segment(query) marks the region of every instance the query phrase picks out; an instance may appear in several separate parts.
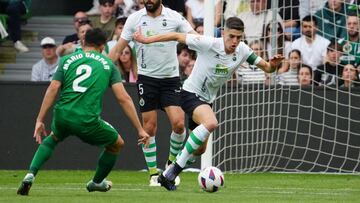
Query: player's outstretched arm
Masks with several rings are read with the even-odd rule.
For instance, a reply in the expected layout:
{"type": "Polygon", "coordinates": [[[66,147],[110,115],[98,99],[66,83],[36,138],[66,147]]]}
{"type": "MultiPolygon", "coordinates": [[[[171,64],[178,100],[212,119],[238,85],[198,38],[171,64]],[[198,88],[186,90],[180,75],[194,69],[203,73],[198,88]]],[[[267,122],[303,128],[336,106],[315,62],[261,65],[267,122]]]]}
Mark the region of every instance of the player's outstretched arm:
{"type": "Polygon", "coordinates": [[[37,143],[41,144],[42,140],[42,136],[47,136],[44,123],[44,120],[48,111],[53,105],[56,99],[56,97],[61,87],[61,82],[56,80],[53,80],[48,87],[44,96],[42,104],[36,120],[36,123],[33,137],[34,137],[37,143]]]}
{"type": "Polygon", "coordinates": [[[183,33],[171,32],[163,34],[155,35],[150,37],[146,37],[141,33],[141,29],[140,28],[133,34],[133,38],[137,41],[141,43],[146,44],[157,42],[176,41],[180,42],[181,43],[185,43],[186,39],[186,34],[183,33]]]}
{"type": "Polygon", "coordinates": [[[108,55],[108,57],[114,62],[115,60],[116,62],[120,55],[120,54],[123,50],[128,44],[128,42],[124,39],[120,37],[120,38],[116,44],[110,51],[108,55]]]}
{"type": "Polygon", "coordinates": [[[150,136],[146,133],[144,129],[143,129],[137,114],[133,101],[130,96],[129,96],[122,83],[116,83],[112,85],[112,90],[117,100],[122,107],[122,108],[136,129],[137,129],[139,137],[138,142],[139,144],[143,144],[148,147],[148,144],[150,136]]]}
{"type": "Polygon", "coordinates": [[[266,61],[262,59],[261,60],[257,65],[257,66],[263,70],[268,73],[271,73],[277,70],[277,68],[284,58],[282,55],[278,54],[273,57],[273,58],[269,60],[269,62],[266,61]]]}

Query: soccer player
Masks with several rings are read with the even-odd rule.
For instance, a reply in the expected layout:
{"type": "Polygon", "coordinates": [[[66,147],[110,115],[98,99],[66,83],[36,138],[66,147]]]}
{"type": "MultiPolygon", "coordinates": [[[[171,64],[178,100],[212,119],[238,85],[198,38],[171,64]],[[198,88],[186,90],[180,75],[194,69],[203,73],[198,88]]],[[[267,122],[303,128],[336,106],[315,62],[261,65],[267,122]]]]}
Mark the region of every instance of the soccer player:
{"type": "MultiPolygon", "coordinates": [[[[161,186],[157,181],[158,174],[157,169],[157,153],[155,137],[157,126],[157,108],[165,111],[170,121],[172,130],[170,137],[170,150],[167,163],[174,161],[177,155],[181,150],[186,134],[184,127],[184,113],[181,109],[180,104],[180,91],[181,85],[179,75],[179,66],[177,58],[176,47],[177,42],[172,41],[170,42],[164,42],[147,45],[136,43],[135,45],[137,54],[138,74],[137,85],[138,89],[140,110],[142,114],[143,124],[145,131],[151,136],[149,147],[143,147],[143,152],[150,175],[149,186],[161,186]]],[[[129,16],[125,24],[119,40],[115,47],[110,51],[109,56],[114,62],[118,58],[117,55],[121,53],[132,37],[137,27],[141,27],[145,34],[148,36],[171,32],[192,33],[196,33],[188,22],[177,12],[163,6],[161,0],[144,0],[145,7],[129,16]]]]}
{"type": "Polygon", "coordinates": [[[264,71],[269,73],[274,72],[284,57],[280,55],[276,55],[268,62],[258,56],[244,43],[240,41],[244,32],[244,24],[238,17],[231,17],[226,20],[224,34],[222,38],[216,38],[190,34],[174,33],[170,33],[152,36],[147,38],[141,34],[141,29],[134,34],[134,39],[141,43],[147,44],[149,43],[175,40],[181,43],[186,43],[189,47],[197,52],[197,58],[192,72],[187,80],[185,80],[181,93],[181,106],[190,119],[189,127],[192,131],[183,148],[175,160],[158,178],[158,182],[168,190],[175,190],[174,179],[184,168],[188,160],[195,156],[201,155],[206,149],[206,145],[209,134],[215,130],[219,124],[211,107],[219,88],[229,79],[240,65],[246,61],[252,65],[256,65],[264,71]]]}
{"type": "Polygon", "coordinates": [[[139,137],[138,142],[147,145],[149,136],[142,127],[132,100],[121,83],[122,79],[119,72],[110,59],[99,53],[103,50],[106,42],[105,34],[99,29],[88,30],[85,36],[85,45],[83,49],[62,58],[55,74],[45,94],[35,125],[34,137],[40,145],[37,150],[31,163],[29,171],[23,180],[16,194],[24,195],[28,195],[31,186],[39,169],[51,156],[57,144],[69,136],[74,135],[89,144],[104,147],[99,159],[95,175],[86,187],[89,192],[96,191],[107,192],[113,184],[105,179],[112,169],[116,161],[118,154],[124,143],[123,139],[113,127],[108,123],[100,118],[102,102],[102,98],[108,86],[111,86],[116,98],[126,114],[138,132],[139,137]],[[51,134],[42,140],[42,136],[46,136],[44,121],[46,115],[48,111],[52,106],[59,91],[61,94],[54,108],[54,115],[51,127],[51,134]]]}

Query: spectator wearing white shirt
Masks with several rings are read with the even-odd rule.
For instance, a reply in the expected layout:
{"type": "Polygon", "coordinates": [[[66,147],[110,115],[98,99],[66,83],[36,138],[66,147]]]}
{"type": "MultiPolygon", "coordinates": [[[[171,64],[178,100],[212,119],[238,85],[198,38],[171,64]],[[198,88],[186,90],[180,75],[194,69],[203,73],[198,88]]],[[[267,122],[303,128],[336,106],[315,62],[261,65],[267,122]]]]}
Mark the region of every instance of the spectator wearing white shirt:
{"type": "Polygon", "coordinates": [[[51,81],[52,77],[56,70],[56,68],[59,62],[59,58],[56,54],[56,44],[54,39],[50,37],[44,37],[46,38],[42,39],[40,44],[42,48],[42,54],[43,58],[35,64],[34,64],[32,68],[31,81],[51,81]]]}
{"type": "Polygon", "coordinates": [[[302,26],[302,36],[294,41],[293,42],[291,48],[300,50],[302,54],[302,59],[304,63],[310,66],[314,70],[316,70],[317,66],[323,64],[325,56],[326,56],[327,48],[330,43],[330,41],[320,35],[316,34],[317,26],[316,19],[311,16],[307,16],[302,19],[301,28],[302,26]]]}
{"type": "MultiPolygon", "coordinates": [[[[245,12],[240,13],[237,17],[239,17],[244,22],[245,26],[245,34],[248,41],[256,40],[261,38],[263,33],[264,25],[267,25],[271,20],[272,22],[272,13],[270,9],[267,9],[267,0],[250,0],[250,7],[251,11],[245,12]]],[[[280,22],[281,26],[283,26],[283,21],[280,15],[277,13],[276,21],[280,22]]]]}

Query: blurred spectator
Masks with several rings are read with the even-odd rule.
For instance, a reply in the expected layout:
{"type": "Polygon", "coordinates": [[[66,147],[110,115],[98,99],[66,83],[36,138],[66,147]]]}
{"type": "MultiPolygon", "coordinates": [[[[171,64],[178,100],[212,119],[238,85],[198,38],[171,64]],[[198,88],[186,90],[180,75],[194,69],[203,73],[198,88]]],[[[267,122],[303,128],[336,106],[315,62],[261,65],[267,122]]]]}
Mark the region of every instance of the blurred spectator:
{"type": "MultiPolygon", "coordinates": [[[[243,20],[245,28],[245,33],[247,40],[251,41],[255,39],[259,39],[263,36],[262,35],[265,25],[267,25],[272,19],[272,11],[267,9],[267,0],[250,0],[250,7],[251,11],[245,12],[240,13],[237,17],[238,17],[243,20]]],[[[277,16],[276,20],[283,26],[283,21],[280,15],[278,13],[277,16]]]]}
{"type": "Polygon", "coordinates": [[[132,51],[130,46],[128,44],[123,50],[119,57],[119,58],[116,63],[117,63],[118,66],[124,82],[135,83],[136,83],[137,79],[137,66],[136,57],[134,53],[132,51]]]}
{"type": "Polygon", "coordinates": [[[100,13],[100,8],[99,10],[100,5],[99,4],[99,0],[93,0],[93,6],[90,10],[85,13],[88,15],[99,15],[100,13]]]}
{"type": "Polygon", "coordinates": [[[355,15],[351,15],[347,17],[347,33],[346,37],[343,38],[338,41],[343,47],[343,55],[341,58],[341,63],[344,64],[353,64],[356,66],[360,64],[360,34],[359,29],[360,31],[360,26],[359,17],[355,15]]]}
{"type": "Polygon", "coordinates": [[[342,46],[336,42],[337,41],[332,40],[327,49],[327,53],[326,62],[323,64],[317,67],[317,68],[314,72],[314,83],[317,85],[324,85],[328,86],[332,85],[336,85],[338,79],[341,75],[342,74],[343,66],[339,64],[340,62],[340,58],[342,54],[342,46]]]}
{"type": "Polygon", "coordinates": [[[15,49],[20,52],[28,52],[29,50],[27,46],[21,41],[21,16],[29,12],[29,11],[31,4],[31,0],[0,0],[0,13],[3,13],[9,16],[7,26],[8,24],[8,33],[10,37],[14,44],[15,49]]]}
{"type": "Polygon", "coordinates": [[[182,43],[178,43],[177,46],[177,56],[179,63],[179,67],[180,79],[182,83],[187,77],[188,76],[184,74],[184,72],[191,59],[194,58],[195,53],[194,51],[189,49],[187,45],[182,43]]]}
{"type": "Polygon", "coordinates": [[[344,87],[348,88],[356,86],[358,86],[359,82],[358,74],[357,70],[354,65],[350,64],[346,64],[348,65],[345,65],[342,73],[342,77],[343,83],[340,87],[344,87]]]}
{"type": "Polygon", "coordinates": [[[52,77],[54,74],[56,70],[56,68],[59,62],[59,58],[56,53],[56,44],[54,39],[50,37],[46,37],[41,40],[41,41],[40,45],[42,49],[42,56],[43,58],[35,64],[33,65],[32,70],[31,77],[31,81],[51,81],[52,77]]]}
{"type": "Polygon", "coordinates": [[[360,0],[349,0],[344,2],[345,3],[346,11],[347,15],[358,15],[360,18],[360,0]]]}
{"type": "Polygon", "coordinates": [[[136,3],[132,0],[115,0],[115,16],[118,18],[127,17],[132,13],[136,11],[135,9],[137,9],[136,7],[136,3]]]}
{"type": "MultiPolygon", "coordinates": [[[[204,0],[187,0],[185,4],[186,12],[186,17],[188,21],[192,26],[194,28],[195,28],[195,24],[198,23],[203,22],[204,20],[205,9],[204,0]]],[[[214,22],[216,27],[221,24],[220,23],[221,16],[215,16],[215,20],[214,22]]],[[[222,5],[221,4],[220,0],[215,0],[216,10],[218,10],[219,11],[222,5]]]]}
{"type": "MultiPolygon", "coordinates": [[[[246,63],[243,66],[237,70],[238,77],[237,78],[238,82],[242,84],[264,84],[266,80],[266,76],[264,71],[256,66],[257,65],[250,65],[246,63]]],[[[255,40],[251,42],[250,41],[249,47],[253,50],[256,55],[261,57],[266,60],[267,58],[264,50],[263,43],[262,44],[260,40],[255,40]]]]}
{"type": "Polygon", "coordinates": [[[298,78],[298,82],[300,86],[307,86],[312,84],[313,76],[313,72],[312,67],[309,66],[305,64],[301,64],[300,69],[299,67],[298,78]]]}
{"type": "Polygon", "coordinates": [[[280,8],[279,13],[283,20],[284,24],[284,30],[285,36],[287,40],[292,41],[300,37],[300,27],[299,6],[299,0],[290,0],[292,1],[286,0],[280,0],[279,3],[278,7],[280,8]]]}
{"type": "MultiPolygon", "coordinates": [[[[121,34],[124,27],[125,23],[127,19],[126,17],[121,17],[123,18],[118,18],[115,23],[115,27],[113,37],[112,35],[112,40],[107,42],[107,49],[110,50],[114,47],[120,37],[121,34]]],[[[108,54],[108,51],[107,52],[108,54]]]]}
{"type": "Polygon", "coordinates": [[[203,23],[196,23],[195,26],[194,30],[199,34],[202,35],[204,35],[204,28],[203,23]]]}
{"type": "MultiPolygon", "coordinates": [[[[181,15],[185,17],[186,16],[185,3],[186,0],[162,0],[163,5],[166,7],[171,8],[171,9],[176,11],[181,14],[181,15]]],[[[139,0],[141,1],[143,0],[139,0]]]]}
{"type": "Polygon", "coordinates": [[[299,85],[298,78],[298,74],[300,66],[301,62],[302,64],[301,57],[301,53],[299,50],[295,49],[290,52],[288,57],[289,59],[289,70],[277,76],[277,80],[278,84],[282,85],[286,85],[290,86],[299,85]]]}
{"type": "Polygon", "coordinates": [[[291,42],[286,40],[284,36],[283,29],[281,26],[281,25],[278,21],[277,26],[277,31],[276,35],[277,39],[277,45],[276,47],[272,47],[271,44],[271,39],[273,36],[271,35],[272,27],[271,28],[272,22],[271,22],[266,25],[266,26],[263,33],[263,41],[268,58],[272,58],[275,54],[280,54],[288,58],[291,48],[291,42]],[[275,49],[275,52],[274,50],[272,49],[275,49]],[[274,55],[273,52],[273,50],[274,51],[274,55]]]}
{"type": "Polygon", "coordinates": [[[93,16],[89,17],[90,20],[92,24],[93,28],[99,28],[103,30],[106,34],[107,40],[111,40],[111,38],[113,34],[115,22],[116,22],[116,18],[112,16],[115,8],[114,3],[115,0],[99,0],[100,6],[100,16],[93,16]]]}
{"type": "Polygon", "coordinates": [[[311,66],[313,70],[316,70],[317,66],[323,64],[324,59],[326,55],[327,49],[328,44],[329,45],[330,41],[317,34],[316,33],[317,27],[317,23],[314,17],[310,16],[307,16],[302,19],[301,27],[302,25],[302,36],[294,41],[292,43],[291,49],[297,49],[301,51],[302,57],[302,61],[306,64],[311,66]]]}
{"type": "Polygon", "coordinates": [[[192,71],[195,63],[196,59],[191,58],[189,62],[186,67],[185,66],[184,72],[183,72],[186,77],[184,80],[188,78],[192,71]]]}
{"type": "Polygon", "coordinates": [[[317,22],[318,28],[318,34],[330,40],[333,38],[337,39],[342,38],[346,36],[346,30],[345,28],[346,24],[345,5],[344,6],[343,0],[328,0],[324,7],[320,10],[315,13],[315,17],[317,22]]]}
{"type": "Polygon", "coordinates": [[[75,43],[71,42],[61,45],[57,47],[56,52],[58,56],[62,56],[67,55],[77,50],[75,49],[80,49],[82,48],[87,30],[92,29],[92,27],[88,20],[86,23],[80,24],[78,31],[78,36],[79,40],[75,43]]]}
{"type": "MultiPolygon", "coordinates": [[[[136,0],[137,4],[136,2],[136,10],[139,10],[145,7],[144,2],[143,0],[136,0]]],[[[178,2],[177,0],[176,2],[178,2]]]]}
{"type": "Polygon", "coordinates": [[[63,40],[62,44],[65,44],[70,42],[75,43],[79,40],[77,32],[78,32],[79,25],[84,23],[89,22],[88,18],[86,13],[81,11],[79,11],[75,13],[73,20],[74,26],[76,33],[69,35],[65,36],[64,40],[63,40]]]}
{"type": "Polygon", "coordinates": [[[230,17],[238,16],[241,12],[249,11],[250,10],[249,6],[249,2],[248,1],[230,0],[224,0],[225,4],[224,14],[224,18],[225,20],[230,17]]]}
{"type": "Polygon", "coordinates": [[[299,0],[299,13],[300,19],[302,19],[307,16],[310,15],[314,15],[318,10],[322,9],[326,1],[327,0],[299,0]]]}

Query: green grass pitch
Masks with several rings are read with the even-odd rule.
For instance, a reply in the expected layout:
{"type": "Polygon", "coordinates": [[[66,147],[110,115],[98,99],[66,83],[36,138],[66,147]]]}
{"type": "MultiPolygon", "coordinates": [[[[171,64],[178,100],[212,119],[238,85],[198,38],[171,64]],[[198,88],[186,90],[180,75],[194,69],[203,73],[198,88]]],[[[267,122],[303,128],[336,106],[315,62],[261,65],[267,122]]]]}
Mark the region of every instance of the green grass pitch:
{"type": "Polygon", "coordinates": [[[126,171],[115,170],[109,175],[108,179],[113,181],[113,187],[110,191],[105,193],[95,192],[90,193],[86,191],[85,184],[90,180],[93,175],[93,171],[74,170],[70,171],[58,170],[44,170],[40,171],[30,191],[30,196],[22,196],[16,195],[16,191],[19,184],[26,172],[17,170],[13,171],[3,170],[0,173],[0,202],[30,202],[39,203],[43,202],[76,203],[82,203],[95,202],[93,203],[128,202],[135,203],[142,202],[146,203],[173,202],[211,203],[244,202],[360,202],[360,175],[335,175],[313,174],[265,173],[243,174],[225,174],[225,187],[218,192],[214,193],[206,193],[199,188],[197,181],[197,173],[191,173],[189,172],[181,174],[181,183],[177,191],[169,192],[160,187],[148,187],[148,174],[144,172],[126,171]]]}

